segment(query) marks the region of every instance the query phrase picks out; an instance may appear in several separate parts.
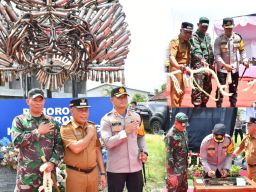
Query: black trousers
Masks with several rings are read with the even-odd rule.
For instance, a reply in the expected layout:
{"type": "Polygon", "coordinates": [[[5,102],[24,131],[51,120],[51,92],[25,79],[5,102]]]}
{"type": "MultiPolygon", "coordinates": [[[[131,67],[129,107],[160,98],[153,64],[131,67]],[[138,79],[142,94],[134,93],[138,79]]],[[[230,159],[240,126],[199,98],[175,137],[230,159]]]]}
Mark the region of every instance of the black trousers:
{"type": "Polygon", "coordinates": [[[143,190],[143,180],[142,171],[140,170],[141,171],[130,173],[117,173],[107,172],[108,191],[109,192],[123,192],[123,190],[125,185],[125,183],[128,190],[128,192],[142,192],[143,190]]]}
{"type": "Polygon", "coordinates": [[[235,143],[237,143],[237,139],[238,135],[239,134],[242,142],[243,138],[243,130],[241,129],[235,129],[234,133],[235,137],[235,143]]]}
{"type": "MultiPolygon", "coordinates": [[[[239,73],[237,71],[236,73],[232,73],[231,78],[232,76],[232,82],[233,83],[229,84],[229,93],[233,93],[229,98],[230,103],[230,107],[236,107],[237,99],[237,90],[239,77],[239,73]]],[[[226,83],[227,75],[226,73],[218,72],[217,71],[217,75],[221,85],[225,85],[226,83]]],[[[219,95],[219,100],[215,102],[217,107],[221,107],[221,105],[223,101],[223,96],[219,91],[219,89],[217,89],[215,98],[218,98],[219,95]]]]}

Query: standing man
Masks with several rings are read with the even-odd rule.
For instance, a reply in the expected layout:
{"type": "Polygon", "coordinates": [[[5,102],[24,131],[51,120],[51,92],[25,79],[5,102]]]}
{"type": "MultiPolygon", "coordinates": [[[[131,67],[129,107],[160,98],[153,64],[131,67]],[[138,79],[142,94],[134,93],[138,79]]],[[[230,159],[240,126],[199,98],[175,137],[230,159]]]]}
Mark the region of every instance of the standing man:
{"type": "Polygon", "coordinates": [[[256,182],[256,153],[255,155],[256,147],[256,118],[251,117],[247,125],[248,133],[248,134],[242,141],[239,146],[235,151],[233,155],[235,157],[243,151],[245,151],[245,155],[247,166],[247,170],[248,178],[254,180],[252,181],[256,182]]]}
{"type": "Polygon", "coordinates": [[[127,109],[128,103],[128,94],[124,87],[116,87],[111,92],[111,101],[114,107],[112,111],[108,113],[102,118],[101,123],[101,128],[102,130],[101,135],[108,152],[107,165],[107,170],[108,192],[123,192],[124,187],[125,183],[129,192],[143,192],[142,162],[146,162],[147,158],[147,152],[145,140],[145,136],[138,136],[138,131],[141,120],[140,116],[135,112],[131,111],[127,109]]]}
{"type": "MultiPolygon", "coordinates": [[[[226,85],[226,79],[228,79],[229,87],[229,93],[233,93],[229,98],[230,103],[230,107],[236,107],[237,99],[237,91],[239,76],[239,66],[240,60],[245,67],[249,67],[248,61],[245,50],[244,42],[242,38],[239,34],[233,32],[234,22],[232,18],[224,18],[223,21],[224,34],[222,34],[215,40],[214,47],[214,52],[215,60],[217,64],[217,75],[219,80],[222,85],[226,85]]],[[[216,95],[216,99],[219,99],[216,102],[216,107],[221,107],[223,100],[223,96],[217,88],[216,95]]]]}
{"type": "Polygon", "coordinates": [[[64,145],[65,150],[64,157],[64,162],[67,168],[66,192],[98,192],[98,172],[100,172],[101,185],[105,188],[106,184],[106,175],[102,156],[100,143],[97,135],[96,128],[93,122],[88,121],[89,111],[89,107],[87,99],[83,98],[75,99],[70,101],[70,112],[72,116],[72,120],[61,126],[61,135],[64,145]],[[98,170],[96,167],[98,164],[98,170]]]}
{"type": "MultiPolygon", "coordinates": [[[[193,29],[193,24],[192,24],[188,22],[183,22],[181,25],[180,33],[177,39],[175,39],[170,42],[169,51],[169,62],[170,60],[169,72],[172,72],[178,70],[185,71],[185,67],[190,63],[190,48],[189,39],[191,38],[193,29]]],[[[174,74],[177,79],[180,87],[182,91],[182,93],[178,93],[175,88],[174,83],[172,80],[170,83],[170,91],[171,107],[181,107],[181,105],[185,90],[185,86],[183,80],[183,73],[178,73],[180,74],[174,74]]]]}
{"type": "Polygon", "coordinates": [[[41,160],[44,156],[47,162],[47,166],[46,171],[48,172],[55,171],[55,168],[59,163],[63,156],[63,148],[61,140],[59,127],[57,122],[51,117],[43,114],[44,103],[45,104],[44,92],[40,89],[35,88],[28,92],[28,97],[26,100],[26,102],[29,107],[29,112],[15,117],[12,124],[12,138],[14,146],[19,149],[18,165],[17,172],[16,186],[15,191],[18,192],[37,192],[39,187],[43,182],[43,173],[39,169],[44,162],[41,160]]]}
{"type": "MultiPolygon", "coordinates": [[[[213,51],[211,44],[211,39],[208,33],[206,33],[208,28],[209,23],[209,19],[205,17],[201,17],[199,20],[198,27],[197,31],[193,34],[193,38],[190,40],[191,44],[191,66],[190,64],[191,69],[199,69],[203,67],[209,67],[213,69],[214,56],[213,51]]],[[[203,92],[196,88],[192,89],[191,98],[192,104],[196,107],[206,107],[207,101],[208,103],[209,98],[208,93],[210,96],[212,89],[211,76],[212,75],[205,72],[204,73],[200,73],[194,74],[194,79],[195,77],[196,85],[194,82],[195,88],[197,85],[203,89],[206,93],[203,92]]]]}
{"type": "Polygon", "coordinates": [[[216,177],[218,178],[223,177],[227,177],[232,163],[232,155],[234,148],[233,142],[229,135],[226,134],[226,129],[224,124],[219,123],[215,125],[213,130],[212,133],[204,138],[201,144],[200,151],[200,156],[201,162],[203,166],[205,174],[205,178],[209,178],[216,177]]]}
{"type": "Polygon", "coordinates": [[[186,130],[188,119],[187,115],[181,112],[180,112],[176,114],[174,124],[168,132],[165,139],[167,151],[167,186],[168,192],[187,192],[188,186],[187,178],[188,158],[188,138],[186,130]]]}

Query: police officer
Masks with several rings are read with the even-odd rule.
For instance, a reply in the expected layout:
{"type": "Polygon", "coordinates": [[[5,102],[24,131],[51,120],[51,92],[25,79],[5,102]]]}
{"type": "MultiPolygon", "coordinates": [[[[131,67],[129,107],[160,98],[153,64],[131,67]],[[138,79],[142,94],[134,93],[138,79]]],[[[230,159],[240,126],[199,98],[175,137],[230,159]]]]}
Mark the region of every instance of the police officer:
{"type": "Polygon", "coordinates": [[[188,186],[187,179],[188,157],[188,138],[186,130],[188,119],[187,115],[181,112],[180,112],[176,114],[174,124],[168,132],[165,138],[165,140],[167,151],[167,182],[166,180],[168,192],[187,192],[188,186]]]}
{"type": "MultiPolygon", "coordinates": [[[[186,66],[190,63],[190,48],[189,39],[191,38],[193,29],[193,24],[192,24],[188,22],[183,22],[181,25],[180,33],[178,37],[178,38],[171,40],[169,48],[169,62],[170,64],[169,68],[169,72],[180,70],[184,71],[186,66]]],[[[183,80],[183,74],[179,73],[180,74],[174,74],[177,79],[180,87],[183,92],[181,93],[177,93],[174,86],[174,82],[170,81],[170,91],[171,107],[181,107],[181,105],[185,90],[185,88],[183,80]]]]}
{"type": "Polygon", "coordinates": [[[214,126],[214,128],[211,135],[210,134],[204,138],[201,144],[200,149],[200,156],[201,162],[203,166],[206,178],[216,177],[218,178],[223,177],[227,177],[232,163],[232,155],[234,147],[233,142],[229,135],[226,134],[226,129],[224,124],[219,123],[214,126]]]}
{"type": "Polygon", "coordinates": [[[248,133],[248,134],[242,141],[239,146],[234,152],[233,156],[235,157],[243,151],[245,151],[245,155],[247,166],[247,173],[249,178],[256,182],[256,153],[255,155],[256,147],[256,118],[251,117],[247,125],[248,133]]]}
{"type": "MultiPolygon", "coordinates": [[[[229,98],[230,103],[230,107],[236,107],[237,99],[237,91],[239,75],[239,57],[245,67],[248,67],[248,60],[246,57],[244,42],[242,38],[239,34],[233,32],[234,22],[232,18],[224,18],[223,21],[224,34],[221,34],[215,41],[214,46],[214,50],[215,60],[217,64],[217,75],[219,80],[222,85],[226,85],[226,79],[230,79],[229,86],[229,92],[233,94],[229,98]]],[[[219,101],[216,101],[216,106],[221,107],[223,99],[223,95],[219,92],[218,88],[216,92],[216,97],[219,101]]]]}
{"type": "Polygon", "coordinates": [[[29,112],[15,117],[12,124],[12,140],[15,147],[19,149],[18,165],[17,172],[16,185],[15,192],[34,192],[38,191],[39,186],[43,185],[43,173],[39,171],[40,166],[44,163],[41,159],[46,159],[47,163],[46,171],[48,172],[52,171],[55,172],[55,168],[60,162],[63,156],[63,147],[60,135],[58,123],[51,117],[44,114],[43,112],[45,101],[44,92],[40,89],[36,88],[32,89],[28,92],[28,97],[26,100],[26,102],[29,107],[29,112]]]}
{"type": "Polygon", "coordinates": [[[102,118],[101,123],[101,135],[108,152],[107,163],[107,170],[108,192],[123,192],[125,184],[129,192],[142,192],[143,190],[142,161],[144,163],[147,159],[147,152],[145,140],[145,136],[138,136],[138,131],[141,120],[140,116],[135,112],[127,109],[128,103],[128,94],[125,87],[116,87],[111,92],[111,101],[114,107],[113,110],[108,113],[102,118]]]}
{"type": "Polygon", "coordinates": [[[69,192],[94,192],[98,191],[98,172],[100,172],[100,180],[103,187],[107,186],[106,185],[106,174],[104,168],[103,158],[102,157],[100,143],[97,135],[96,128],[93,122],[88,121],[89,111],[89,107],[90,107],[86,98],[78,98],[70,101],[70,112],[72,116],[72,120],[62,125],[61,130],[61,135],[64,145],[65,149],[64,158],[64,162],[67,168],[66,191],[69,192]],[[99,171],[96,166],[98,165],[99,171]]]}
{"type": "MultiPolygon", "coordinates": [[[[191,66],[190,64],[191,69],[199,69],[203,67],[207,67],[209,66],[212,70],[213,68],[214,57],[213,50],[211,44],[211,39],[208,33],[206,33],[208,28],[209,23],[209,19],[205,17],[201,17],[199,20],[197,32],[193,33],[193,37],[190,39],[191,47],[191,66]]],[[[191,98],[192,104],[196,107],[206,107],[206,105],[209,99],[208,93],[210,96],[210,94],[212,90],[211,75],[207,73],[198,73],[193,75],[197,84],[196,86],[194,82],[195,88],[197,85],[201,87],[207,94],[206,94],[198,89],[197,88],[193,89],[192,88],[191,98]]]]}

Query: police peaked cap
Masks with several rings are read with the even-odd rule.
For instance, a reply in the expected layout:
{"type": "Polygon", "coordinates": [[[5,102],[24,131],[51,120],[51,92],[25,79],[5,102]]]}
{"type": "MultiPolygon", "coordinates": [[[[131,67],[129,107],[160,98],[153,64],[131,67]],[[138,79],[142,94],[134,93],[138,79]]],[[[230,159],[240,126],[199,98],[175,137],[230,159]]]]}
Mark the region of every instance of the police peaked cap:
{"type": "Polygon", "coordinates": [[[226,28],[233,28],[234,26],[234,22],[233,18],[224,18],[223,21],[223,27],[226,28]]]}
{"type": "Polygon", "coordinates": [[[115,97],[113,96],[119,97],[123,95],[128,95],[129,97],[129,94],[127,92],[125,87],[118,87],[113,89],[112,89],[111,93],[111,97],[115,97]]]}
{"type": "Polygon", "coordinates": [[[89,106],[88,101],[86,98],[77,98],[79,99],[75,99],[71,100],[69,105],[70,107],[83,108],[87,108],[92,106],[89,106]]]}

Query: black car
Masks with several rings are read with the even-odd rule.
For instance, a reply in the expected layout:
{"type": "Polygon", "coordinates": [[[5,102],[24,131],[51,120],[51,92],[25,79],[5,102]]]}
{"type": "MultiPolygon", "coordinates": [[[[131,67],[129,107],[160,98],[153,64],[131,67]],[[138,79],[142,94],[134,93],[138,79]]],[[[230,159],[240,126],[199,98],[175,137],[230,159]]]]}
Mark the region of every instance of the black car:
{"type": "Polygon", "coordinates": [[[142,103],[142,102],[137,104],[137,111],[141,116],[143,120],[145,129],[146,131],[154,133],[164,132],[169,129],[170,123],[170,116],[169,109],[166,103],[167,102],[148,102],[142,103]]]}

